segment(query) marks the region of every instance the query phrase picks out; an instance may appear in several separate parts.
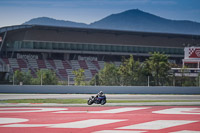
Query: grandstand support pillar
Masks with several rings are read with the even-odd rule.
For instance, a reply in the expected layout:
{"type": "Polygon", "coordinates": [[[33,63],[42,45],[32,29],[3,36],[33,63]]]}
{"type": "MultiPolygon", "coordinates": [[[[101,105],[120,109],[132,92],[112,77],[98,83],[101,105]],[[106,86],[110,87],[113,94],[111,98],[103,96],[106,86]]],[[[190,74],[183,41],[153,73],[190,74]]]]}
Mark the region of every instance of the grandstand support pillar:
{"type": "Polygon", "coordinates": [[[199,88],[200,86],[200,74],[198,75],[199,83],[199,88]]]}
{"type": "Polygon", "coordinates": [[[42,53],[42,59],[44,60],[48,58],[48,54],[46,53],[42,53]]]}
{"type": "Polygon", "coordinates": [[[183,60],[182,68],[184,68],[185,64],[183,59],[182,62],[183,60]]]}
{"type": "Polygon", "coordinates": [[[7,30],[4,35],[3,39],[1,43],[0,50],[0,54],[2,49],[7,33],[7,30]]]}
{"type": "Polygon", "coordinates": [[[176,84],[176,78],[175,80],[176,76],[175,78],[175,73],[173,73],[173,86],[177,85],[176,84]]]}
{"type": "Polygon", "coordinates": [[[69,85],[69,74],[68,76],[68,87],[69,85]]]}
{"type": "Polygon", "coordinates": [[[95,87],[96,85],[96,74],[95,76],[95,87]]]}
{"type": "Polygon", "coordinates": [[[42,79],[44,77],[42,75],[44,74],[41,74],[41,87],[43,83],[42,79]]]}
{"type": "Polygon", "coordinates": [[[15,81],[14,76],[14,72],[13,75],[13,85],[15,85],[14,82],[15,81]]]}
{"type": "Polygon", "coordinates": [[[69,54],[65,53],[64,56],[64,60],[69,60],[69,54]]]}

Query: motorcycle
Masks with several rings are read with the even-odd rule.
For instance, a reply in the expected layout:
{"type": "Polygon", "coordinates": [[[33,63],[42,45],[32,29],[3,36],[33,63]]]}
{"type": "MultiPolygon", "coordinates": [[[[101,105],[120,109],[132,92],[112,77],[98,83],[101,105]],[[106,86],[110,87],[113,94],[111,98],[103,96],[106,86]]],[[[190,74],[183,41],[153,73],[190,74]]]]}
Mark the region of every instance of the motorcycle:
{"type": "Polygon", "coordinates": [[[87,102],[88,105],[92,105],[93,103],[98,104],[104,105],[106,102],[106,96],[104,95],[101,97],[97,97],[91,96],[87,102]]]}

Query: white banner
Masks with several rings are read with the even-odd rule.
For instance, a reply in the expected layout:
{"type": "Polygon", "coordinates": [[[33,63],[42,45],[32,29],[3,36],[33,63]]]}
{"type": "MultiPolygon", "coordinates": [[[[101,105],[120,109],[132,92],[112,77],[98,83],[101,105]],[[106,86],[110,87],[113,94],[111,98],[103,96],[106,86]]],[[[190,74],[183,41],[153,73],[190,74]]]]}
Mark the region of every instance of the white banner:
{"type": "Polygon", "coordinates": [[[89,57],[91,56],[88,57],[78,56],[78,60],[82,60],[93,61],[97,61],[97,57],[89,57]]]}
{"type": "Polygon", "coordinates": [[[27,54],[23,54],[17,53],[17,59],[38,59],[38,55],[27,54]]]}

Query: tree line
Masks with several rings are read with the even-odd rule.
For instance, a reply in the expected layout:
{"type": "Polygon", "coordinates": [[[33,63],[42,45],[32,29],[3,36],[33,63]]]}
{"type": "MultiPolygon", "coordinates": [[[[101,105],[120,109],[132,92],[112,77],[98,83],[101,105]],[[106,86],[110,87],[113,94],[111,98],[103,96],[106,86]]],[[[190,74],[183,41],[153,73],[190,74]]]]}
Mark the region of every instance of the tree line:
{"type": "MultiPolygon", "coordinates": [[[[104,68],[99,71],[90,81],[86,81],[86,78],[84,74],[84,69],[80,69],[73,71],[75,77],[74,79],[75,85],[87,85],[110,86],[149,86],[147,85],[154,86],[199,86],[199,80],[200,76],[194,79],[189,78],[184,76],[180,77],[176,77],[172,74],[170,72],[172,65],[168,61],[168,56],[164,54],[157,52],[153,52],[155,53],[150,53],[150,57],[143,62],[140,62],[138,59],[137,62],[131,54],[129,58],[122,58],[122,64],[118,67],[112,63],[105,63],[104,68]]],[[[67,84],[67,81],[63,82],[59,82],[55,72],[50,70],[40,70],[36,72],[36,76],[37,77],[33,78],[30,72],[26,73],[16,70],[13,77],[15,84],[19,84],[21,82],[26,85],[30,84],[35,85],[58,85],[67,84]]]]}
{"type": "Polygon", "coordinates": [[[137,59],[137,62],[131,54],[129,58],[123,58],[122,63],[119,67],[112,63],[105,63],[104,68],[102,69],[88,82],[85,81],[84,71],[83,69],[77,70],[75,76],[76,74],[75,81],[75,85],[90,85],[109,86],[149,86],[147,85],[154,86],[199,86],[200,84],[200,75],[196,78],[187,77],[183,74],[184,72],[182,69],[182,76],[178,77],[175,77],[174,73],[171,72],[171,68],[175,65],[176,67],[178,67],[174,64],[169,63],[167,55],[157,52],[153,52],[155,53],[150,53],[150,57],[143,62],[138,61],[137,59]]]}
{"type": "Polygon", "coordinates": [[[131,54],[129,58],[123,58],[122,63],[119,67],[112,63],[105,63],[105,64],[104,68],[97,73],[89,83],[91,85],[115,86],[147,86],[148,84],[148,78],[151,78],[151,83],[149,80],[149,84],[156,86],[162,85],[168,85],[168,74],[170,69],[170,65],[168,61],[168,57],[166,55],[154,52],[151,55],[147,60],[142,63],[140,61],[136,61],[132,55],[131,54]]]}
{"type": "Polygon", "coordinates": [[[14,83],[12,84],[17,84],[17,85],[21,83],[24,85],[57,85],[59,83],[58,80],[58,79],[55,72],[51,70],[38,70],[36,73],[35,77],[32,76],[30,71],[26,72],[21,72],[23,71],[16,70],[14,73],[13,77],[13,81],[14,83]]]}

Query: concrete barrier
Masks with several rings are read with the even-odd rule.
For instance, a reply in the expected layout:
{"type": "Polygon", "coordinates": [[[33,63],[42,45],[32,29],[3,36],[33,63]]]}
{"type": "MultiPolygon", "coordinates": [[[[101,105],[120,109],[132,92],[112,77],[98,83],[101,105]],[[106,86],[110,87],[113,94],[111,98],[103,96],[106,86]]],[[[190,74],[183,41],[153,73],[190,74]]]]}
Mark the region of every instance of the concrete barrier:
{"type": "Polygon", "coordinates": [[[49,85],[42,85],[44,86],[36,85],[21,85],[23,86],[15,85],[0,85],[0,93],[25,93],[48,94],[73,94],[91,94],[99,92],[100,90],[107,94],[200,94],[200,87],[168,87],[170,86],[165,87],[155,86],[157,87],[135,86],[69,86],[49,85]]]}

